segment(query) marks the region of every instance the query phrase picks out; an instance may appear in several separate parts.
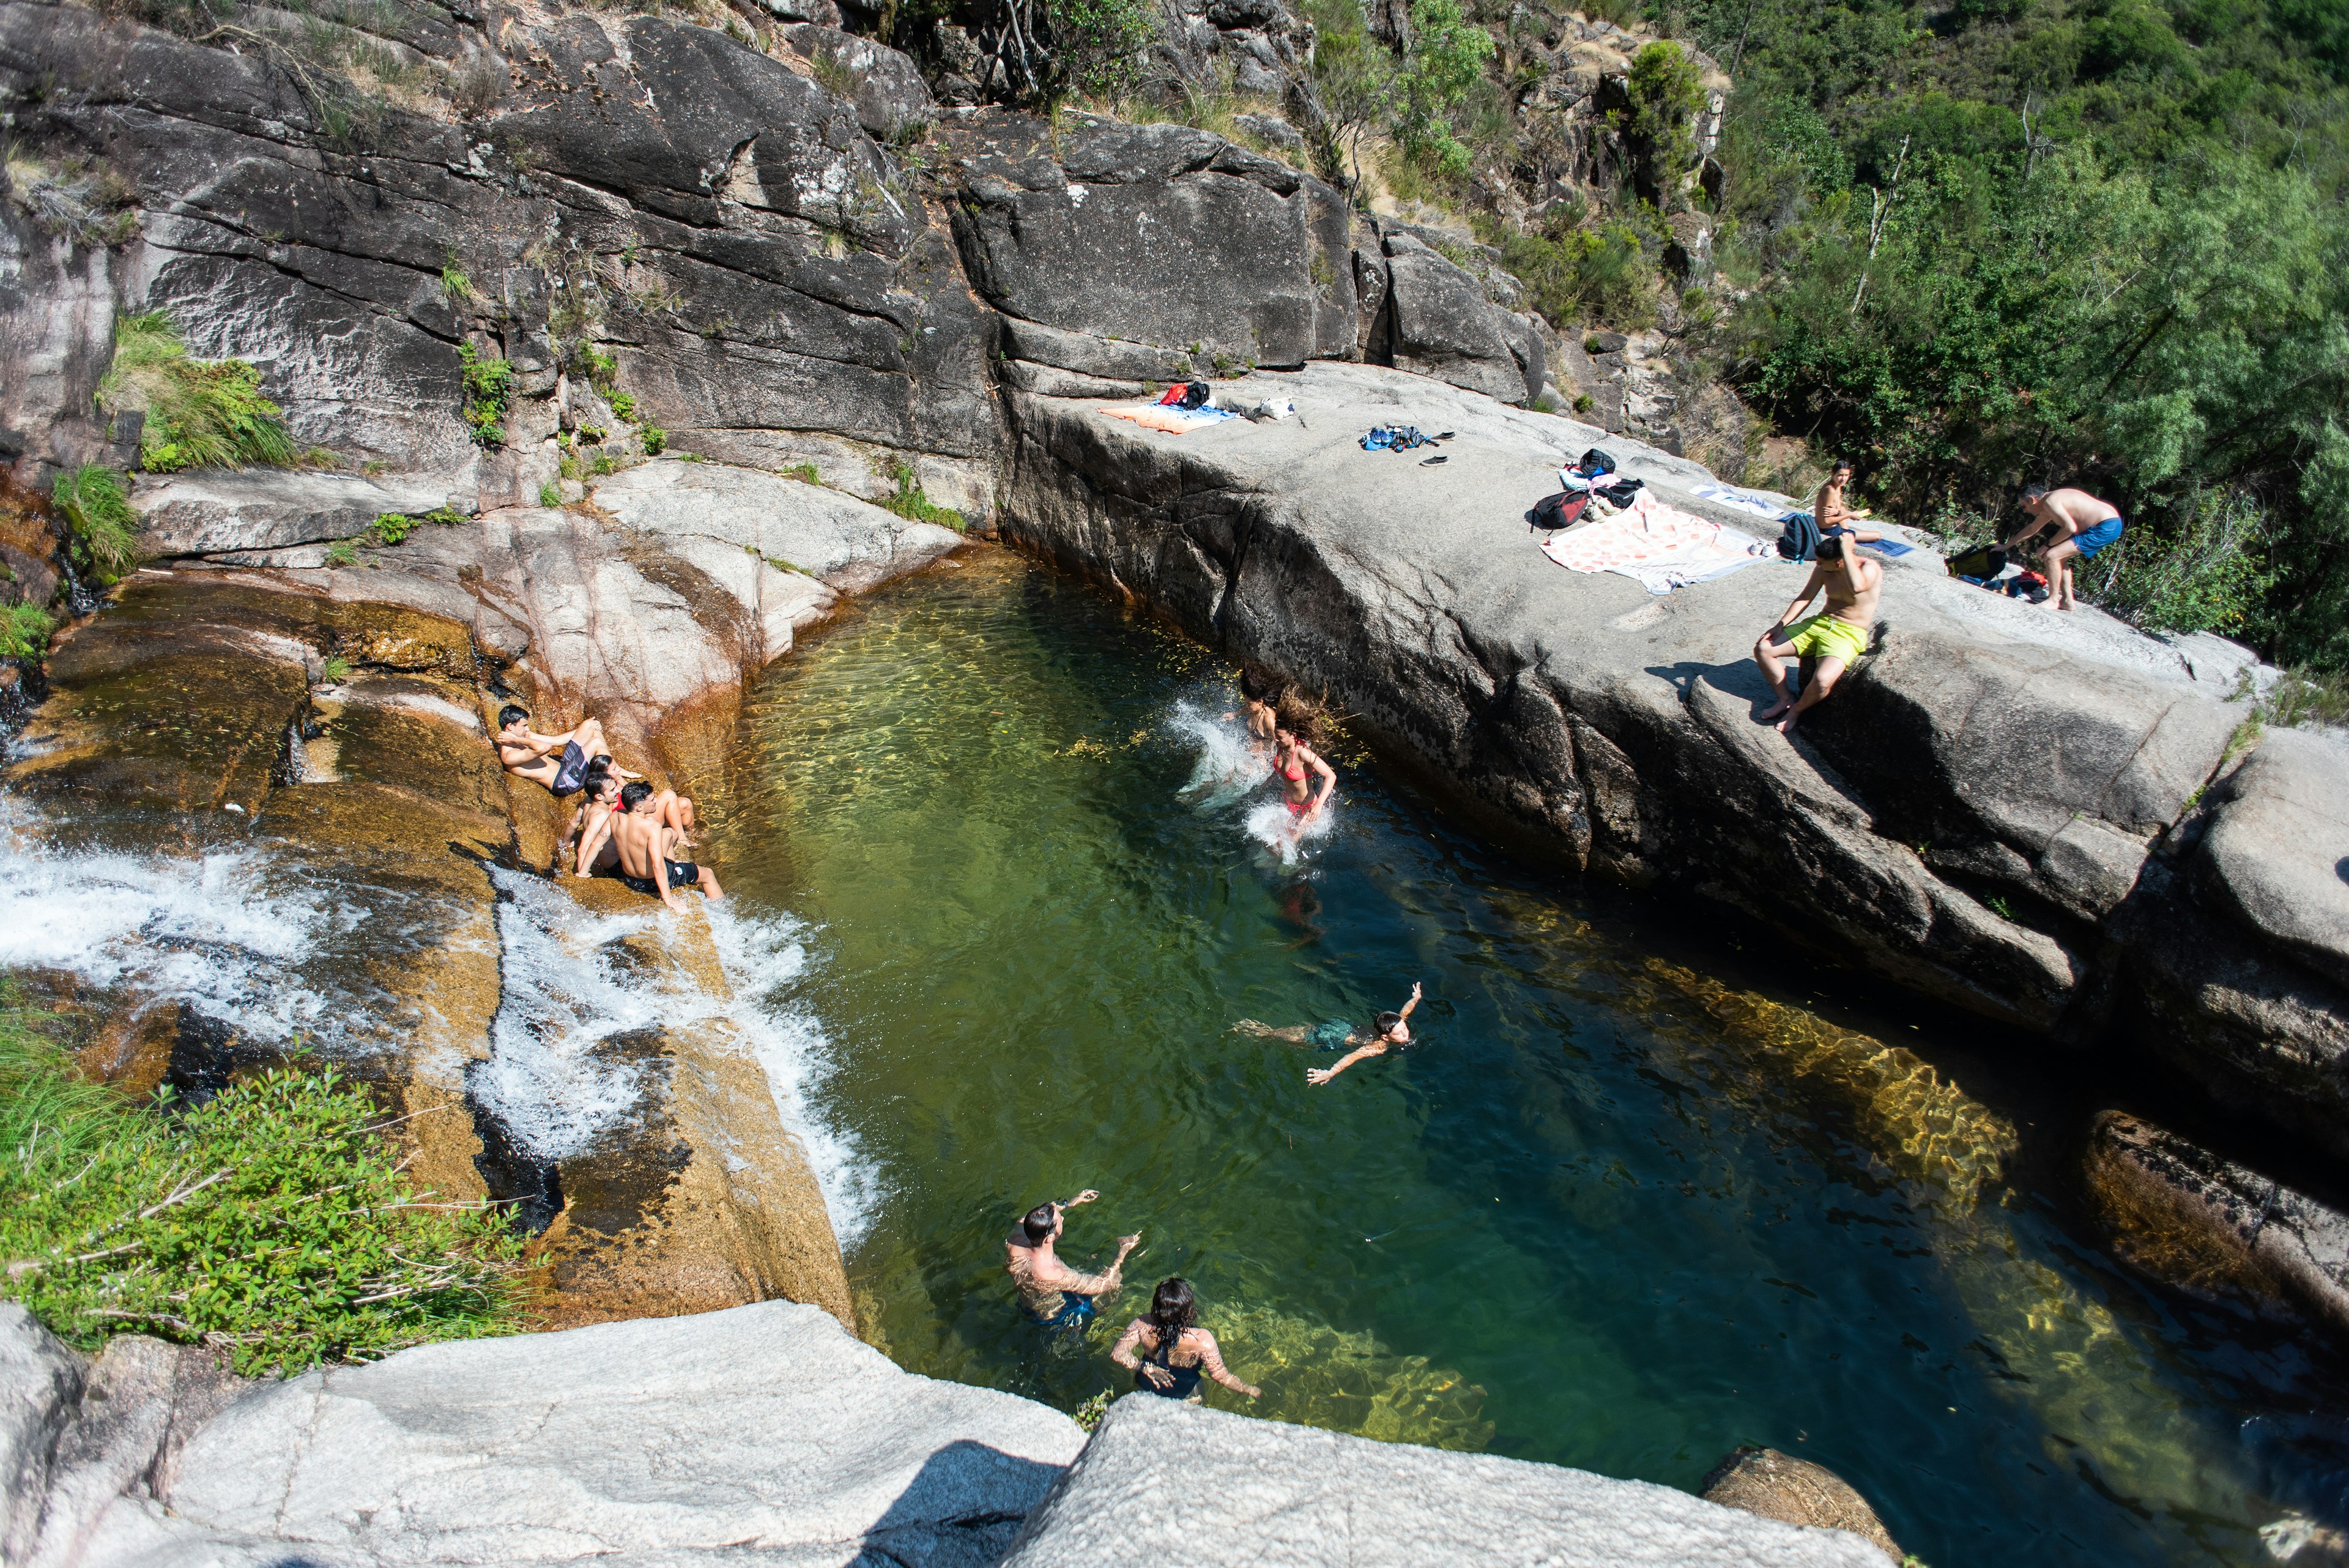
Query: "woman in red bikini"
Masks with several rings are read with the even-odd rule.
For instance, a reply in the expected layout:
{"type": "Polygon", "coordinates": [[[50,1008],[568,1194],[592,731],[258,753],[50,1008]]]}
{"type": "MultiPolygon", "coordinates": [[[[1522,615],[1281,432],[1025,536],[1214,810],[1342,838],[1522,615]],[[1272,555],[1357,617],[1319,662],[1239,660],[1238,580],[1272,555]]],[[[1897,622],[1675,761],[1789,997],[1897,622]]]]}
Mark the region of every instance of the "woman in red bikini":
{"type": "Polygon", "coordinates": [[[1275,730],[1274,780],[1283,791],[1288,812],[1299,826],[1324,809],[1333,790],[1338,777],[1330,764],[1302,741],[1297,732],[1282,725],[1275,730]],[[1309,770],[1319,774],[1320,781],[1318,795],[1309,783],[1309,770]]]}

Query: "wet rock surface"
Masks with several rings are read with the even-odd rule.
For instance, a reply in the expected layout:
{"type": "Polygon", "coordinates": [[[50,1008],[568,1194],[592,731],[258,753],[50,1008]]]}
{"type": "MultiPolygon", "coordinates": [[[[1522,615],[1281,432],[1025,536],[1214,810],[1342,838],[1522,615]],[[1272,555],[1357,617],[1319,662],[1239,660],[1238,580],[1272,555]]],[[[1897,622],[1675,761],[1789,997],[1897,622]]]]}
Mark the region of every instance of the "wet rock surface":
{"type": "Polygon", "coordinates": [[[1733,1453],[1706,1477],[1701,1494],[1706,1501],[1792,1524],[1847,1532],[1873,1544],[1897,1567],[1905,1557],[1863,1496],[1826,1468],[1772,1449],[1746,1448],[1733,1453]]]}
{"type": "Polygon", "coordinates": [[[2109,1110],[2096,1117],[2085,1158],[2088,1189],[2097,1210],[2114,1233],[2116,1250],[2134,1265],[2165,1282],[2201,1293],[2231,1293],[2259,1302],[2284,1303],[2336,1329],[2349,1329],[2349,1214],[2138,1117],[2109,1110]]]}
{"type": "Polygon", "coordinates": [[[1281,1565],[1465,1563],[1760,1565],[1883,1568],[1876,1548],[1841,1531],[1808,1529],[1708,1503],[1671,1489],[1490,1456],[1446,1452],[1267,1422],[1134,1393],[1114,1402],[1082,1452],[1030,1517],[1005,1568],[1070,1568],[1105,1562],[1244,1563],[1281,1565]]]}

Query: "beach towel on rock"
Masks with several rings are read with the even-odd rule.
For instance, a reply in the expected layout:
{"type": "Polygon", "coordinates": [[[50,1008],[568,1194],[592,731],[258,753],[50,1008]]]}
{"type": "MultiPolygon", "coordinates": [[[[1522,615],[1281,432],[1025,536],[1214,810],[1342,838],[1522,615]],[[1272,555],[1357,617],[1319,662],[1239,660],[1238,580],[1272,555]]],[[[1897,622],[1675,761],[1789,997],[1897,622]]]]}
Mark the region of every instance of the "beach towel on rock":
{"type": "Polygon", "coordinates": [[[1699,483],[1690,487],[1692,493],[1723,505],[1733,507],[1773,521],[1782,520],[1798,508],[1789,504],[1786,499],[1771,493],[1718,483],[1699,483]]]}
{"type": "Polygon", "coordinates": [[[1168,433],[1179,435],[1240,416],[1211,406],[1187,410],[1152,403],[1142,404],[1100,406],[1095,411],[1168,433]]]}
{"type": "Polygon", "coordinates": [[[1757,542],[1744,534],[1668,506],[1651,491],[1641,491],[1628,508],[1614,517],[1547,539],[1540,548],[1557,564],[1585,573],[1615,572],[1637,580],[1652,594],[1664,595],[1680,586],[1723,576],[1764,557],[1750,553],[1757,542]]]}

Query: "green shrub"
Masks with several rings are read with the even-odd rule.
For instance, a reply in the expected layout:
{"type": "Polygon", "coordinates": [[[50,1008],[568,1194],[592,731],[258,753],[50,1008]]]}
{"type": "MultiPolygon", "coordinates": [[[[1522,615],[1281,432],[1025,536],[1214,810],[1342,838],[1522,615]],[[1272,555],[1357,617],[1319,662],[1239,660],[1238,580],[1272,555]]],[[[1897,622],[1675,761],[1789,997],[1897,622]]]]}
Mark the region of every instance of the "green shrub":
{"type": "Polygon", "coordinates": [[[128,501],[121,474],[98,464],[86,464],[61,472],[52,486],[52,503],[68,518],[83,563],[100,582],[111,584],[129,572],[137,563],[135,538],[139,519],[128,501]]]}
{"type": "MultiPolygon", "coordinates": [[[[1636,330],[1654,324],[1659,312],[1656,280],[1635,228],[1625,221],[1611,221],[1596,227],[1568,229],[1555,234],[1510,236],[1504,244],[1504,265],[1526,285],[1527,302],[1556,327],[1592,318],[1636,330]]],[[[1585,338],[1586,351],[1594,352],[1595,338],[1585,338]]]]}
{"type": "Polygon", "coordinates": [[[636,423],[636,400],[631,394],[615,389],[605,393],[605,400],[617,417],[623,421],[631,423],[636,423]]]}
{"type": "Polygon", "coordinates": [[[668,433],[662,428],[647,424],[640,427],[639,434],[644,452],[649,456],[658,456],[665,451],[668,433]]]}
{"type": "Polygon", "coordinates": [[[538,498],[541,508],[554,509],[562,507],[563,502],[558,485],[554,482],[547,482],[540,487],[538,498]]]}
{"type": "Polygon", "coordinates": [[[326,684],[337,685],[348,679],[351,672],[351,666],[346,658],[338,654],[327,658],[322,665],[322,679],[326,684]]]}
{"type": "Polygon", "coordinates": [[[453,305],[462,305],[479,297],[477,289],[467,274],[452,265],[443,268],[440,275],[444,296],[453,305]]]}
{"type": "Polygon", "coordinates": [[[1698,67],[1677,43],[1659,40],[1643,47],[1633,58],[1627,84],[1632,105],[1627,128],[1641,160],[1647,198],[1661,204],[1671,197],[1682,176],[1697,163],[1692,120],[1704,103],[1698,67]]]}
{"type": "Polygon", "coordinates": [[[958,533],[966,531],[967,524],[959,511],[938,506],[928,500],[910,466],[900,462],[890,464],[884,472],[895,486],[893,493],[879,503],[885,508],[908,520],[936,524],[950,528],[958,533]]]}
{"type": "Polygon", "coordinates": [[[1595,406],[1595,399],[1589,393],[1579,393],[1574,399],[1572,407],[1575,413],[1581,414],[1589,412],[1595,406]]]}
{"type": "Polygon", "coordinates": [[[249,1375],[294,1372],[326,1360],[373,1360],[408,1345],[516,1330],[523,1316],[514,1239],[482,1205],[440,1201],[409,1188],[390,1155],[370,1102],[333,1072],[273,1071],[191,1107],[168,1099],[150,1109],[76,1076],[63,1051],[11,994],[0,1019],[0,1286],[68,1343],[88,1351],[114,1333],[136,1331],[230,1348],[237,1370],[249,1375]]]}
{"type": "Polygon", "coordinates": [[[149,472],[166,472],[188,469],[293,465],[298,457],[277,405],[260,394],[260,372],[248,362],[234,359],[206,361],[191,358],[171,317],[160,310],[118,317],[113,363],[98,387],[98,403],[111,414],[142,410],[146,417],[140,441],[140,465],[149,472]]]}
{"type": "Polygon", "coordinates": [[[799,464],[787,467],[781,471],[782,476],[811,484],[823,484],[817,466],[811,462],[799,464]]]}
{"type": "Polygon", "coordinates": [[[2198,497],[2165,520],[2158,514],[2131,524],[2120,540],[2089,562],[2075,564],[2079,591],[2109,612],[2149,630],[2240,633],[2274,578],[2259,551],[2267,518],[2252,497],[2240,493],[2198,497]]]}
{"type": "Polygon", "coordinates": [[[469,521],[467,514],[445,505],[420,515],[390,513],[379,515],[370,526],[369,532],[377,544],[386,546],[398,545],[419,524],[429,524],[444,526],[469,521]]]}
{"type": "Polygon", "coordinates": [[[1147,50],[1159,36],[1157,9],[1146,0],[1045,0],[1054,54],[1050,67],[1055,79],[1047,85],[1053,93],[1071,89],[1100,101],[1119,99],[1140,85],[1147,66],[1147,50]]]}
{"type": "Polygon", "coordinates": [[[46,609],[36,605],[19,603],[0,610],[0,658],[35,662],[46,658],[49,638],[55,628],[55,620],[46,609]]]}
{"type": "Polygon", "coordinates": [[[357,547],[351,539],[338,539],[329,545],[325,556],[325,564],[331,567],[343,567],[352,566],[357,559],[357,547]]]}
{"type": "Polygon", "coordinates": [[[512,364],[505,358],[479,354],[469,343],[459,346],[463,388],[462,417],[477,444],[491,450],[504,445],[504,421],[512,393],[512,364]]]}

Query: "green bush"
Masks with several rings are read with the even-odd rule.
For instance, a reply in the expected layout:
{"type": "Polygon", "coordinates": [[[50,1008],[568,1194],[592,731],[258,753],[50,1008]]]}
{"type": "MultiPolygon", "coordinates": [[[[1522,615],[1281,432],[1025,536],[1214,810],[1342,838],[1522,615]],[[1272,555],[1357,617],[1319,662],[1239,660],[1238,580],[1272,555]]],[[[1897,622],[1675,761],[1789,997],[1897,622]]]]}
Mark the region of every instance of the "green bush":
{"type": "Polygon", "coordinates": [[[960,533],[967,529],[967,522],[958,511],[936,505],[927,498],[910,466],[901,462],[894,462],[883,471],[895,485],[893,493],[879,502],[885,508],[908,520],[941,524],[960,533]]]}
{"type": "Polygon", "coordinates": [[[36,605],[19,603],[0,610],[0,658],[36,663],[46,657],[49,639],[55,628],[55,620],[46,609],[36,605]]]}
{"type": "Polygon", "coordinates": [[[1659,41],[1644,47],[1633,59],[1627,84],[1632,105],[1626,127],[1641,161],[1643,195],[1661,204],[1671,199],[1682,177],[1697,163],[1692,120],[1704,103],[1698,67],[1676,42],[1659,41]]]}
{"type": "Polygon", "coordinates": [[[2075,568],[2079,591],[2105,609],[2147,629],[2178,632],[2212,631],[2240,636],[2272,579],[2260,550],[2266,517],[2251,494],[2233,493],[2201,496],[2165,515],[2158,514],[2130,526],[2117,543],[2075,568]]]}
{"type": "Polygon", "coordinates": [[[1407,157],[1455,177],[1465,172],[1470,163],[1469,147],[1458,137],[1457,113],[1482,82],[1484,67],[1495,50],[1492,37],[1471,20],[1458,0],[1414,0],[1409,10],[1414,38],[1396,83],[1391,126],[1399,150],[1407,157]]]}
{"type": "Polygon", "coordinates": [[[191,358],[170,314],[160,310],[118,317],[113,363],[98,387],[98,404],[112,414],[142,410],[146,417],[140,439],[140,465],[149,472],[166,472],[190,469],[294,465],[298,453],[284,424],[280,407],[260,394],[260,372],[248,362],[233,359],[209,361],[191,358]]]}
{"type": "Polygon", "coordinates": [[[284,1375],[327,1360],[373,1360],[410,1344],[514,1331],[523,1317],[514,1238],[484,1206],[441,1201],[409,1188],[391,1157],[369,1100],[332,1072],[274,1071],[233,1086],[201,1106],[169,1100],[149,1108],[76,1076],[65,1054],[12,994],[0,1016],[0,1286],[67,1342],[88,1351],[112,1334],[133,1331],[229,1348],[240,1373],[284,1375]]]}
{"type": "Polygon", "coordinates": [[[658,456],[665,451],[668,433],[662,428],[647,424],[639,427],[639,437],[645,452],[649,456],[658,456]]]}
{"type": "Polygon", "coordinates": [[[86,464],[61,472],[52,486],[52,504],[67,517],[82,563],[100,583],[111,584],[131,570],[137,560],[135,539],[139,518],[128,501],[121,475],[100,465],[86,464]]]}
{"type": "Polygon", "coordinates": [[[552,481],[542,484],[538,497],[540,507],[547,509],[556,509],[562,507],[563,500],[557,484],[552,481]]]}
{"type": "Polygon", "coordinates": [[[1157,9],[1145,0],[1048,0],[1044,8],[1053,48],[1051,92],[1072,90],[1102,102],[1121,98],[1140,85],[1147,62],[1147,51],[1159,35],[1157,9]]]}
{"type": "Polygon", "coordinates": [[[1503,244],[1504,265],[1526,285],[1528,302],[1557,328],[1594,319],[1635,330],[1654,325],[1658,316],[1658,286],[1637,232],[1628,222],[1613,221],[1596,227],[1573,229],[1557,235],[1512,235],[1503,244]]]}
{"type": "Polygon", "coordinates": [[[504,445],[504,418],[512,397],[512,363],[502,358],[480,355],[470,344],[460,345],[463,393],[462,416],[476,443],[490,450],[504,445]]]}

